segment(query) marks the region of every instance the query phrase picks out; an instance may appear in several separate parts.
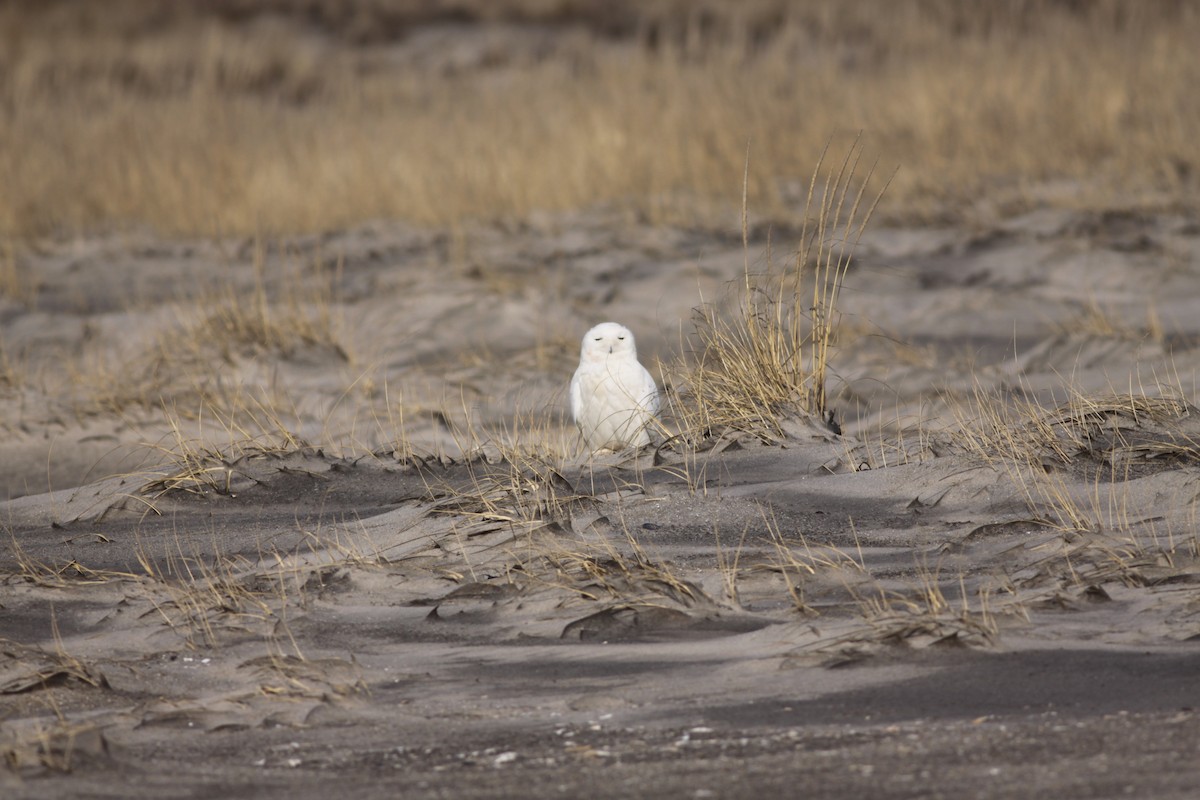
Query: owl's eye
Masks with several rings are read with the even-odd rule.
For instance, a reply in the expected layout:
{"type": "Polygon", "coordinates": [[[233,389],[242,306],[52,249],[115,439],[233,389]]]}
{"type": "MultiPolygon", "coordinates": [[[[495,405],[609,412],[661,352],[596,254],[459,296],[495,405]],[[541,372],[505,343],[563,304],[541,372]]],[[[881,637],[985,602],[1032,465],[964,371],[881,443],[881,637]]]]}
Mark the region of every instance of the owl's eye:
{"type": "Polygon", "coordinates": [[[624,340],[626,338],[623,336],[618,336],[619,341],[620,340],[624,340]]]}
{"type": "Polygon", "coordinates": [[[596,336],[595,341],[602,341],[603,337],[597,337],[596,336]]]}

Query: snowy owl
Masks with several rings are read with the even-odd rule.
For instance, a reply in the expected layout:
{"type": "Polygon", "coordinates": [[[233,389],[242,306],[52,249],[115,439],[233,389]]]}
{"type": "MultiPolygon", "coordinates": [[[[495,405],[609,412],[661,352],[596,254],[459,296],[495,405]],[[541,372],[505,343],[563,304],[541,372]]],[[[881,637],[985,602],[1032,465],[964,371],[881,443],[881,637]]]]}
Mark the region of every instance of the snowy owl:
{"type": "Polygon", "coordinates": [[[572,414],[586,444],[592,451],[621,449],[627,446],[642,446],[650,443],[648,428],[659,409],[659,393],[652,376],[638,361],[633,333],[624,326],[606,321],[594,327],[585,334],[582,342],[580,364],[571,381],[570,396],[572,414]]]}

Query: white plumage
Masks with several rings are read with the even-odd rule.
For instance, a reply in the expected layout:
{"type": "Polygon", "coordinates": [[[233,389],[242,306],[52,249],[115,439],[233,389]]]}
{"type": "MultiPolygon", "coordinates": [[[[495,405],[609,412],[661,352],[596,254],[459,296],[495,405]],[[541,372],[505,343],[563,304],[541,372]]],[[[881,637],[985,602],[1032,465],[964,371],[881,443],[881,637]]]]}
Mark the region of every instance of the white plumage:
{"type": "Polygon", "coordinates": [[[580,364],[573,377],[570,388],[571,411],[585,442],[592,451],[622,449],[628,446],[642,446],[650,443],[649,426],[659,410],[659,393],[652,376],[638,361],[633,334],[625,326],[606,321],[590,329],[582,340],[580,364]]]}

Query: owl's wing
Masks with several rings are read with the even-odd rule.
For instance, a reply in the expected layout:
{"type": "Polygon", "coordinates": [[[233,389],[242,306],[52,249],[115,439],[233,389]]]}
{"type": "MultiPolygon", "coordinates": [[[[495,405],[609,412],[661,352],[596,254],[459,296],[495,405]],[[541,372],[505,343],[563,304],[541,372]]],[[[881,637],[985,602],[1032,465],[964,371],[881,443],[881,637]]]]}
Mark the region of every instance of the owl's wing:
{"type": "Polygon", "coordinates": [[[653,416],[657,416],[660,408],[660,398],[657,386],[652,376],[646,368],[639,362],[637,365],[640,371],[640,383],[635,394],[635,398],[640,406],[653,416]]]}
{"type": "Polygon", "coordinates": [[[573,420],[578,424],[580,420],[582,409],[582,399],[581,376],[578,369],[572,379],[569,391],[569,398],[571,411],[573,420]]]}

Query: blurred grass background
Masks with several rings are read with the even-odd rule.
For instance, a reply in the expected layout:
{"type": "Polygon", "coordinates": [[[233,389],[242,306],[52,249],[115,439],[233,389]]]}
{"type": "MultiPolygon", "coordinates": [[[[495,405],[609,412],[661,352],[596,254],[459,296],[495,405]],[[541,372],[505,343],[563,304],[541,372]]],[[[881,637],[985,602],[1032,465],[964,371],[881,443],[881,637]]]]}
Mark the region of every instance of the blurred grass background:
{"type": "Polygon", "coordinates": [[[735,226],[747,146],[751,142],[750,207],[759,214],[786,222],[801,212],[808,177],[823,147],[862,134],[884,171],[900,168],[879,213],[906,223],[969,222],[976,215],[1015,213],[1039,203],[1092,207],[1197,208],[1200,161],[1200,5],[1182,0],[1015,0],[993,3],[935,0],[847,3],[830,0],[619,0],[209,0],[9,0],[0,5],[0,235],[11,241],[144,226],[166,235],[280,234],[337,229],[380,217],[440,226],[606,204],[651,221],[735,226]]]}

